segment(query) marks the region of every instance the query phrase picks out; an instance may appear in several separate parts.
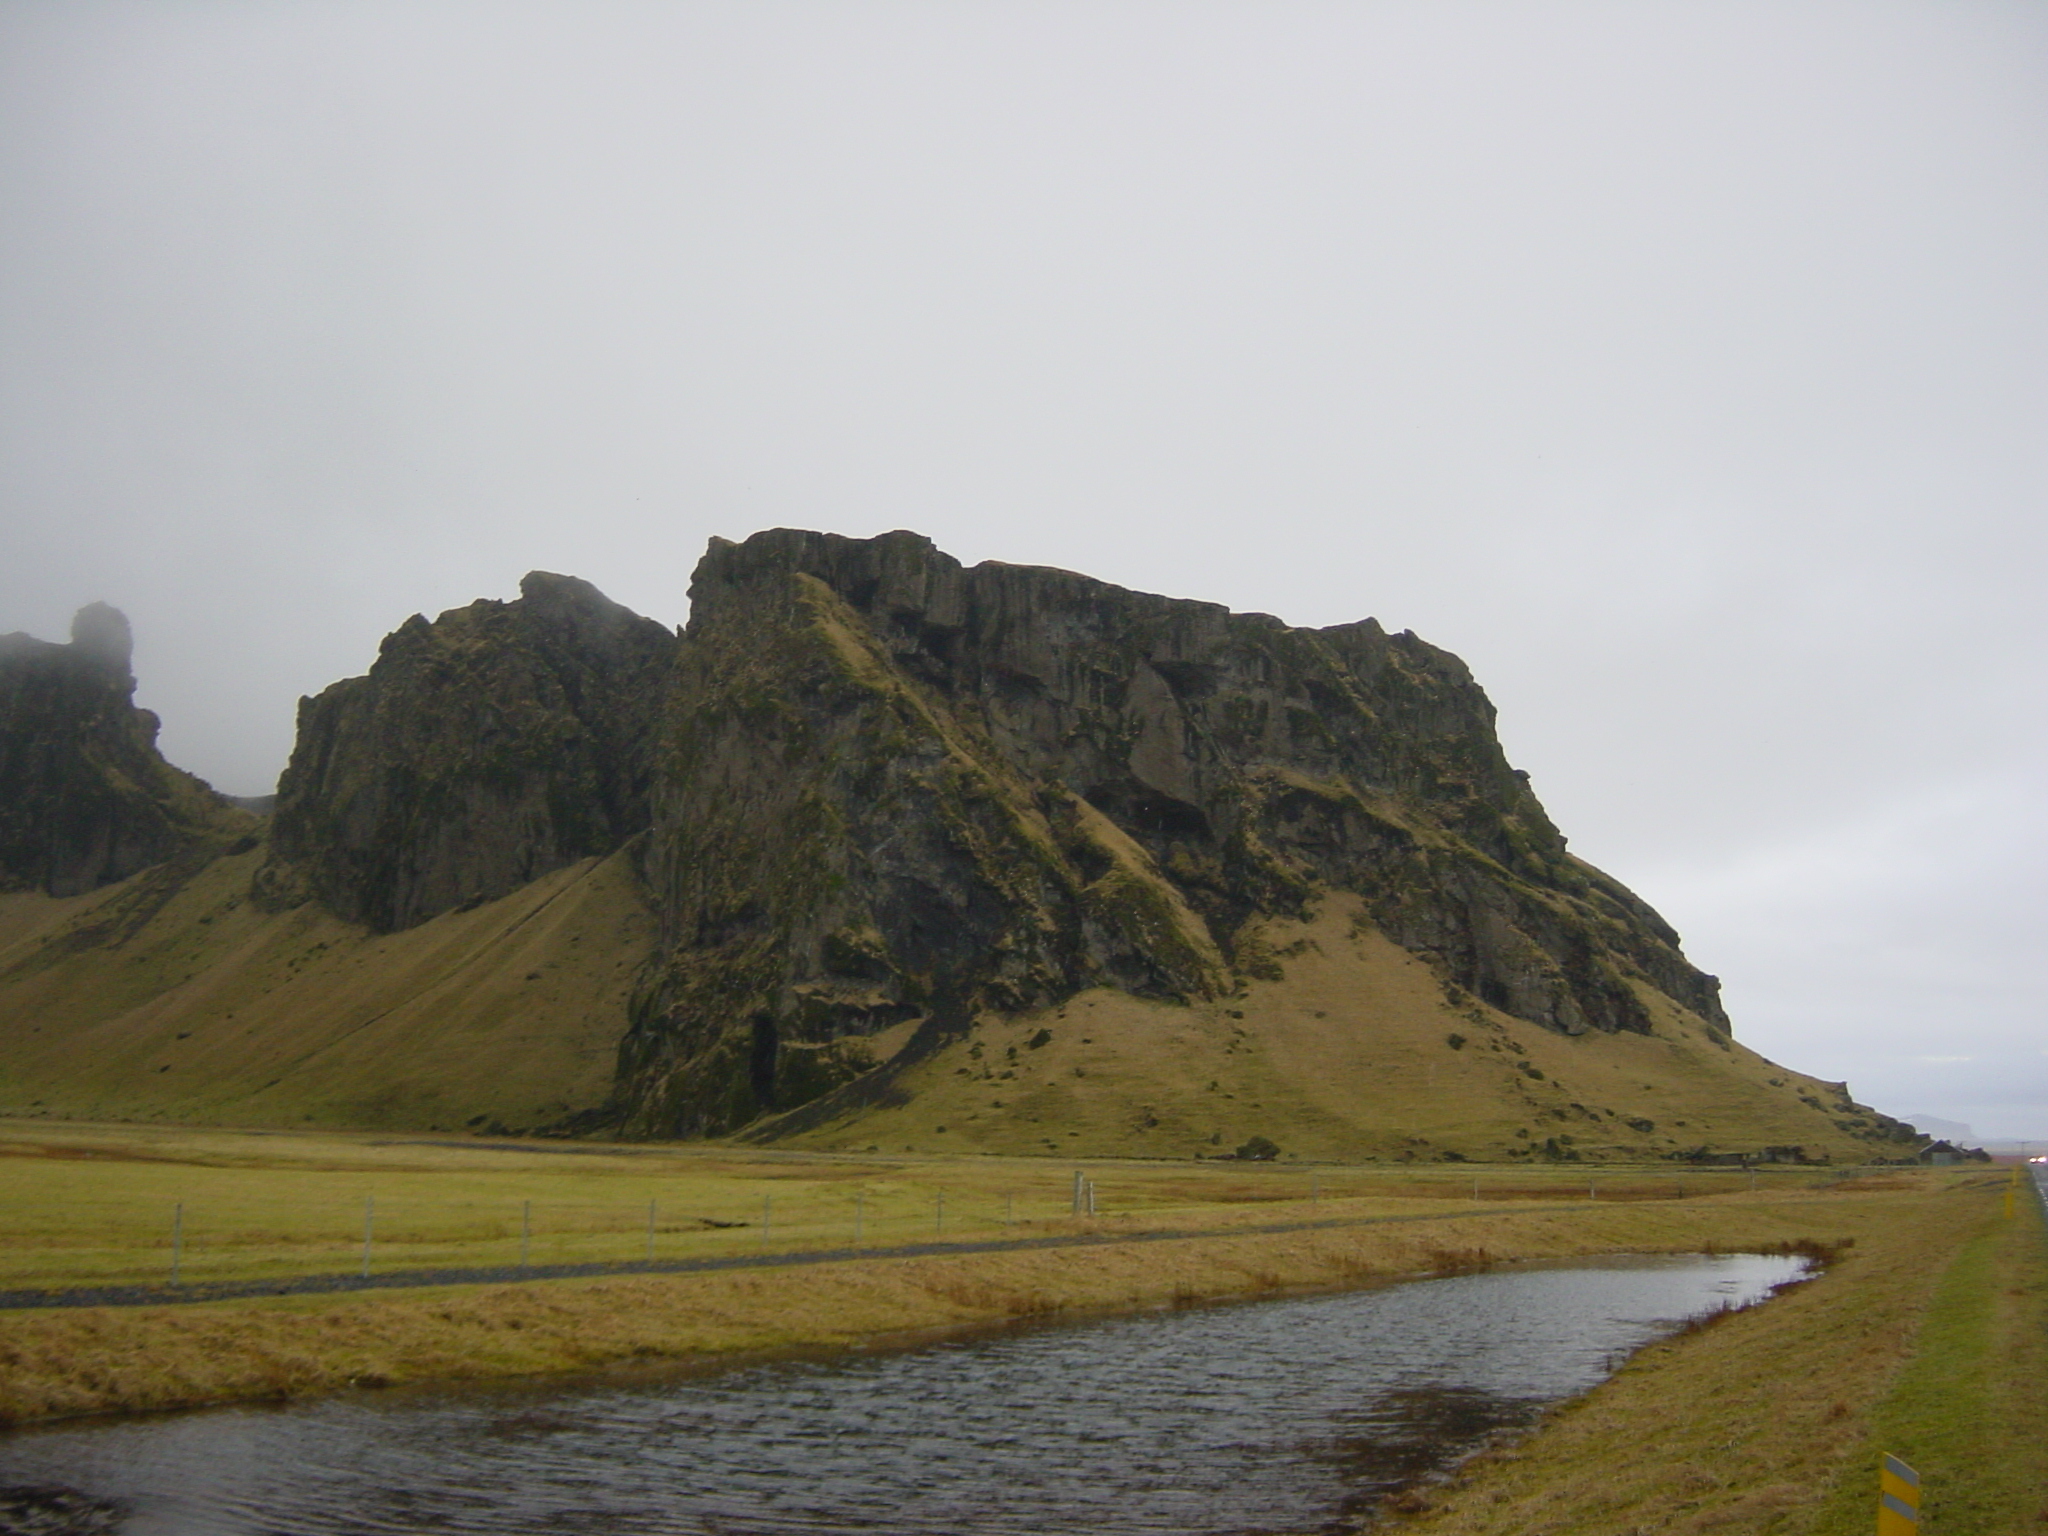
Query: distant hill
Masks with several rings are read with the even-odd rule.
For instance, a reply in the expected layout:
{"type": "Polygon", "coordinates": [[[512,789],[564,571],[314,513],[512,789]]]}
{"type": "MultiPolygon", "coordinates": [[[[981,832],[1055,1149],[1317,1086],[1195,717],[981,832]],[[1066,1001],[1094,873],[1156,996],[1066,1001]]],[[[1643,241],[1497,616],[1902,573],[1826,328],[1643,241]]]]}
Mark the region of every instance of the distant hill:
{"type": "Polygon", "coordinates": [[[1907,1122],[1926,1136],[1948,1141],[1959,1145],[1974,1144],[1977,1135],[1968,1124],[1952,1121],[1929,1115],[1916,1114],[1907,1118],[1907,1122]]]}
{"type": "MultiPolygon", "coordinates": [[[[912,533],[862,541],[782,529],[709,549],[680,636],[570,578],[534,573],[515,602],[485,602],[400,626],[369,671],[302,705],[298,741],[267,825],[224,801],[186,822],[160,861],[0,896],[0,1111],[668,1137],[733,1134],[827,1145],[1213,1156],[1262,1136],[1293,1156],[1406,1158],[1864,1158],[1907,1154],[1922,1138],[1828,1084],[1778,1069],[1732,1040],[1714,980],[1687,962],[1670,927],[1622,885],[1574,857],[1494,738],[1492,707],[1456,657],[1369,621],[1315,631],[1034,567],[961,566],[912,533]],[[260,844],[218,834],[222,814],[267,827],[260,844]]],[[[54,740],[48,709],[0,722],[54,740]]]]}
{"type": "Polygon", "coordinates": [[[216,849],[251,831],[256,822],[203,782],[167,764],[155,748],[159,720],[133,704],[132,635],[125,615],[98,602],[77,613],[68,645],[16,633],[0,637],[0,890],[33,890],[60,897],[87,892],[183,854],[216,849]]]}

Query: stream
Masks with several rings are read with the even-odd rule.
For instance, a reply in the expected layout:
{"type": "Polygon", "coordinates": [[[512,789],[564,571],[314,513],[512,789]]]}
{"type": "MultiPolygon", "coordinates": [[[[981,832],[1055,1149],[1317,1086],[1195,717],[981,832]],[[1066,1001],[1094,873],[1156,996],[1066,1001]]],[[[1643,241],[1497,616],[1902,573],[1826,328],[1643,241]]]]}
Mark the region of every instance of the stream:
{"type": "Polygon", "coordinates": [[[1704,1312],[1754,1303],[1806,1271],[1798,1258],[1729,1255],[1637,1257],[1499,1269],[1362,1290],[1086,1320],[1038,1322],[922,1346],[573,1381],[368,1391],[310,1401],[27,1429],[0,1436],[0,1488],[64,1485],[102,1501],[107,1528],[134,1536],[307,1536],[379,1532],[641,1536],[778,1536],[783,1533],[985,1536],[1158,1532],[1197,1536],[1343,1531],[1387,1494],[1599,1382],[1631,1351],[1704,1312]]]}

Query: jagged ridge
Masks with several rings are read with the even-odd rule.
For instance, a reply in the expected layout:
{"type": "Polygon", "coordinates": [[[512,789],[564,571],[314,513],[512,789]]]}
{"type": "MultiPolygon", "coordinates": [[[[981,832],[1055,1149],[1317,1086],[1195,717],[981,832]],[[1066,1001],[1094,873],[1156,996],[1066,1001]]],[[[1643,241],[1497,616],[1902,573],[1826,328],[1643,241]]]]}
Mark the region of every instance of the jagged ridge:
{"type": "MultiPolygon", "coordinates": [[[[656,1136],[752,1133],[846,1141],[868,1123],[923,1137],[958,1119],[992,1150],[1066,1120],[1109,1149],[1151,1134],[1215,1145],[1233,1080],[1327,1154],[1569,1155],[1576,1136],[1603,1155],[1705,1155],[1723,1123],[1746,1145],[1888,1143],[1911,1135],[1831,1086],[1780,1071],[1730,1041],[1715,981],[1687,963],[1669,926],[1623,887],[1575,858],[1495,739],[1492,708],[1457,657],[1370,621],[1315,631],[1034,567],[959,564],[909,532],[862,540],[782,529],[707,551],[680,636],[569,578],[534,572],[515,602],[484,601],[399,628],[368,673],[306,700],[266,849],[215,866],[224,815],[259,825],[153,755],[153,718],[131,708],[126,641],[50,648],[17,636],[0,661],[71,691],[10,685],[0,767],[20,778],[28,742],[68,740],[75,760],[37,783],[154,784],[88,826],[119,829],[153,805],[172,836],[66,835],[93,854],[53,881],[47,848],[9,854],[14,882],[76,890],[169,857],[69,918],[0,904],[0,990],[96,1045],[91,1109],[157,1103],[191,1039],[255,1039],[289,1074],[179,1103],[226,1115],[236,1102],[393,1124],[531,1113],[551,1101],[539,1081],[495,1097],[464,1086],[456,1037],[533,1041],[536,1061],[587,1060],[598,1008],[617,1011],[617,1072],[600,1101],[583,1066],[540,1130],[656,1136]],[[576,923],[534,928],[556,884],[604,859],[576,923]],[[1071,1003],[1113,1036],[1035,1053],[1044,1026],[1071,1003]],[[416,1041],[403,1070],[354,1045],[394,1031],[416,1041]],[[295,997],[317,975],[330,1002],[304,1042],[295,997]],[[1461,1097],[1418,1116],[1412,1087],[1441,1073],[1461,1097]],[[462,1018],[407,1000],[464,995],[462,1018]],[[523,955],[521,976],[493,976],[498,953],[523,955]],[[345,1092],[320,1076],[346,1053],[345,1092]]],[[[68,1095],[65,1038],[6,1045],[24,1091],[68,1095]]]]}
{"type": "Polygon", "coordinates": [[[1301,915],[1321,889],[1357,891],[1395,941],[1437,963],[1447,981],[1513,1016],[1567,1033],[1648,1029],[1640,987],[1651,986],[1723,1031],[1717,983],[1685,962],[1671,929],[1616,883],[1575,859],[1495,740],[1492,707],[1456,657],[1370,621],[1314,632],[1207,604],[1138,594],[1062,571],[988,563],[968,570],[908,532],[865,541],[780,529],[737,544],[716,540],[698,570],[660,771],[648,866],[665,925],[666,967],[637,1010],[622,1060],[626,1122],[641,1130],[718,1131],[804,1099],[867,1064],[855,1042],[889,1021],[928,1014],[955,1031],[976,1012],[1040,1006],[1095,984],[1179,1000],[1211,995],[1269,967],[1252,936],[1260,918],[1301,915]]]}

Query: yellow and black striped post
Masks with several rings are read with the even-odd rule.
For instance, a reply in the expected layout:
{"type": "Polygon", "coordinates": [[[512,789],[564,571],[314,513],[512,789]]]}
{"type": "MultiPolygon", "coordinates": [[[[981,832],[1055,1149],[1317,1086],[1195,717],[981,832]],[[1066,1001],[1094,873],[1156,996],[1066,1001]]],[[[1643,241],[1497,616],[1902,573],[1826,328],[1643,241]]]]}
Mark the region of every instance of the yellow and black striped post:
{"type": "Polygon", "coordinates": [[[1881,1456],[1880,1493],[1877,1516],[1877,1536],[1919,1536],[1920,1477],[1910,1466],[1888,1453],[1881,1456]]]}

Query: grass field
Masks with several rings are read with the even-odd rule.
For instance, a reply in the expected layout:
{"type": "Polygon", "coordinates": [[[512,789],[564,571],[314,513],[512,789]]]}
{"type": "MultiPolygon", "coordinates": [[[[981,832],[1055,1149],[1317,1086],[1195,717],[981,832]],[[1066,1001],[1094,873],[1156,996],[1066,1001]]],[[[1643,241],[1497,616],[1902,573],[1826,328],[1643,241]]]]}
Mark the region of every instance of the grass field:
{"type": "Polygon", "coordinates": [[[1541,1433],[1472,1462],[1449,1488],[1412,1494],[1401,1528],[1425,1536],[1634,1536],[1638,1533],[1728,1532],[1748,1536],[1860,1536],[1873,1530],[1879,1454],[1898,1454],[1923,1476],[1923,1529],[1931,1536],[2017,1536],[2048,1531],[2048,1245],[2039,1203],[2024,1190],[2011,1219],[2003,1215],[1999,1176],[1975,1174],[1884,1209],[1848,1256],[1819,1281],[1696,1333],[1643,1350],[1613,1380],[1556,1413],[1541,1433]]]}
{"type": "Polygon", "coordinates": [[[2001,1169],[1685,1173],[1577,1169],[1324,1167],[1092,1162],[1098,1215],[1073,1218],[1070,1163],[1000,1158],[837,1157],[711,1147],[550,1150],[412,1137],[247,1133],[0,1122],[0,1220],[7,1222],[6,1283],[75,1284],[165,1270],[168,1207],[184,1203],[193,1276],[348,1270],[361,1260],[361,1201],[377,1199],[379,1266],[516,1262],[520,1211],[533,1202],[532,1258],[644,1256],[647,1200],[656,1201],[658,1251],[671,1254],[847,1244],[857,1194],[871,1245],[931,1240],[944,1196],[946,1239],[1086,1230],[1109,1235],[1165,1226],[1201,1235],[1145,1243],[856,1259],[801,1266],[139,1307],[0,1312],[0,1422],[299,1395],[392,1383],[588,1371],[918,1337],[1038,1314],[1103,1312],[1376,1283],[1484,1262],[1608,1253],[1802,1248],[1832,1255],[1824,1275],[1771,1303],[1645,1349],[1610,1382],[1398,1507],[1395,1528],[1436,1536],[1606,1536],[1707,1531],[1832,1536],[1868,1529],[1877,1452],[1902,1454],[1926,1476],[1931,1533],[1966,1536],[2048,1531],[2048,1239],[2031,1195],[2004,1217],[2001,1169]],[[1352,1224],[1268,1234],[1245,1228],[1318,1217],[1352,1224]]]}
{"type": "Polygon", "coordinates": [[[1146,1160],[1070,1162],[1008,1157],[839,1156],[717,1147],[574,1146],[334,1133],[248,1132],[0,1121],[0,1290],[169,1281],[174,1263],[185,1283],[356,1272],[363,1261],[366,1223],[375,1270],[698,1258],[750,1253],[983,1239],[1072,1225],[1074,1172],[1093,1180],[1096,1225],[1195,1226],[1440,1209],[1455,1211],[1532,1201],[1666,1201],[1755,1188],[1779,1191],[1829,1186],[1843,1175],[1806,1170],[1672,1172],[1669,1168],[1315,1166],[1146,1160]]]}

